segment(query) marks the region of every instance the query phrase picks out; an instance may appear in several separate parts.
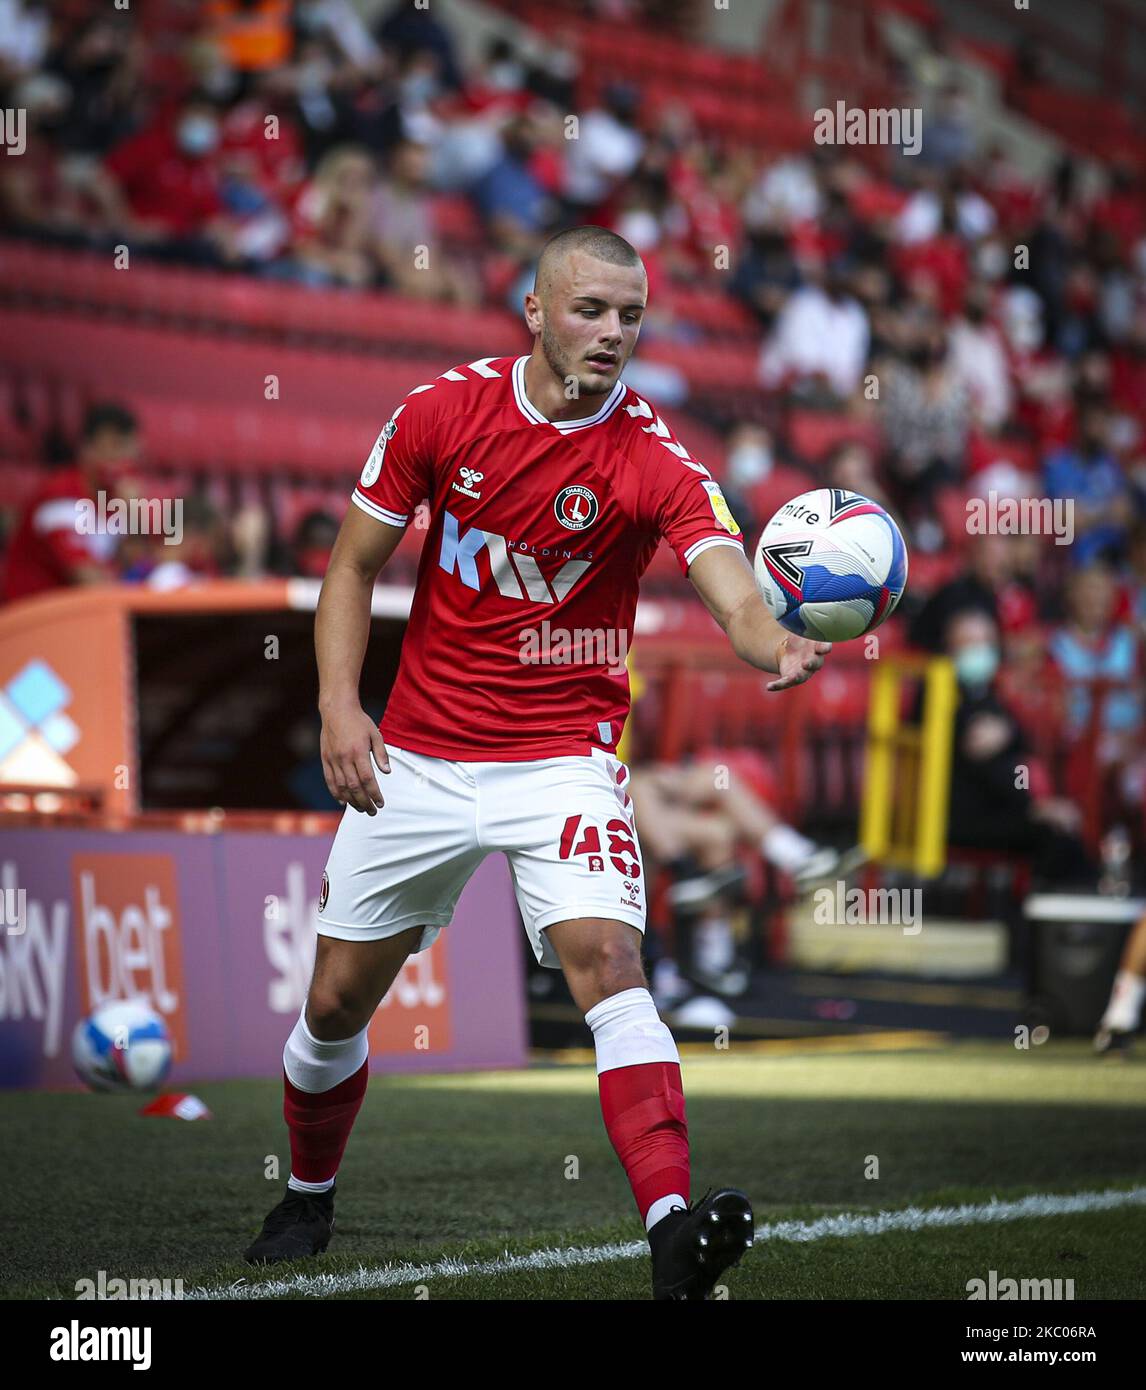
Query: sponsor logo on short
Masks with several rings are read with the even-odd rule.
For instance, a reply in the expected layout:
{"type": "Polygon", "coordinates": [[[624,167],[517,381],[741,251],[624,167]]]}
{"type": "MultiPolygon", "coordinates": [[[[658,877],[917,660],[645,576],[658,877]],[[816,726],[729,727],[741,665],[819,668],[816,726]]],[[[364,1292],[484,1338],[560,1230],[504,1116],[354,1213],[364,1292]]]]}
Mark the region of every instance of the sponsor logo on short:
{"type": "Polygon", "coordinates": [[[579,485],[564,487],[557,495],[554,506],[555,515],[563,526],[571,530],[583,530],[592,524],[598,516],[599,505],[594,494],[589,488],[579,485]]]}
{"type": "Polygon", "coordinates": [[[462,466],[459,470],[461,482],[455,481],[452,485],[453,490],[474,499],[480,499],[481,494],[476,485],[484,480],[484,473],[462,466]]]}
{"type": "Polygon", "coordinates": [[[329,892],[329,881],[328,874],[324,871],[322,877],[317,907],[319,913],[323,912],[328,900],[329,892]]]}

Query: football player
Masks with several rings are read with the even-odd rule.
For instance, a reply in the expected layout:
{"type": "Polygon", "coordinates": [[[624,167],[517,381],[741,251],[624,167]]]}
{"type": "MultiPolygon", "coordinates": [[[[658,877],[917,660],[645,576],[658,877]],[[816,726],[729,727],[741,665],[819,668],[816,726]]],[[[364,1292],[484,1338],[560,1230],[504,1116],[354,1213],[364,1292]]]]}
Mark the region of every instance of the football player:
{"type": "Polygon", "coordinates": [[[465,363],[410,391],[383,429],[361,475],[326,572],[316,620],[323,764],[329,790],[347,807],[329,855],[320,907],[317,957],[306,1005],[284,1048],[285,1111],[293,1164],[286,1193],[245,1255],[252,1264],[288,1260],[320,1252],[332,1236],[335,1176],[367,1085],[369,1021],[410,953],[426,950],[449,921],[464,885],[490,851],[506,853],[526,931],[539,963],[561,969],[594,1037],[602,1115],[648,1233],[656,1299],[702,1299],[752,1242],[753,1214],[746,1195],[728,1186],[691,1203],[688,1130],[677,1048],[650,995],[640,958],[647,897],[626,769],[615,751],[629,707],[628,675],[616,655],[631,633],[640,577],[663,538],[742,660],[776,676],[767,689],[780,692],[807,681],[831,648],[793,635],[774,621],[758,591],[738,527],[716,481],[677,439],[654,406],[620,379],[640,335],[648,284],[639,254],[618,235],[592,225],[564,231],[546,243],[524,306],[533,350],[465,363]],[[374,585],[422,499],[429,499],[429,524],[397,675],[380,728],[362,711],[358,689],[374,585]],[[597,633],[596,655],[551,652],[540,636],[597,633]]]}

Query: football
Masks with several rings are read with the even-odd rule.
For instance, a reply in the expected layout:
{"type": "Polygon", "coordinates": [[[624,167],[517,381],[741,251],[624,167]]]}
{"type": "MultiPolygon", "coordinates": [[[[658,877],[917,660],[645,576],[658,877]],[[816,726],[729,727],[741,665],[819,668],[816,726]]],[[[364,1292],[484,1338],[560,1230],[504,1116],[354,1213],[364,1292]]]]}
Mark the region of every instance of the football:
{"type": "Polygon", "coordinates": [[[73,1033],[72,1048],[74,1066],[81,1079],[94,1090],[150,1091],[157,1088],[167,1076],[172,1060],[172,1047],[164,1020],[143,999],[105,1004],[78,1022],[73,1033]]]}
{"type": "Polygon", "coordinates": [[[865,496],[841,489],[824,488],[803,493],[782,506],[765,527],[753,557],[756,579],[771,613],[790,631],[814,640],[835,642],[857,638],[879,626],[895,609],[906,587],[908,568],[907,550],[898,526],[883,507],[865,496]]]}

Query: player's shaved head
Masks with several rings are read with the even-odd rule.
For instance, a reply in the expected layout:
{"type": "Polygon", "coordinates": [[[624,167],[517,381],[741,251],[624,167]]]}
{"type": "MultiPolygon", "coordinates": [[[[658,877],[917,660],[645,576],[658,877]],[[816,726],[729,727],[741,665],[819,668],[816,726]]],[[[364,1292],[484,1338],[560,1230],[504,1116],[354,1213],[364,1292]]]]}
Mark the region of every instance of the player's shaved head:
{"type": "Polygon", "coordinates": [[[597,226],[581,226],[557,234],[545,245],[538,260],[534,289],[525,295],[526,321],[536,340],[534,351],[550,390],[559,395],[550,408],[567,411],[572,402],[584,401],[587,413],[592,402],[613,391],[635,346],[647,303],[648,285],[644,264],[636,250],[618,234],[597,226]]]}
{"type": "Polygon", "coordinates": [[[545,244],[537,263],[534,292],[545,299],[560,278],[572,255],[579,252],[592,259],[627,268],[644,267],[640,256],[630,243],[614,232],[598,226],[584,225],[558,233],[545,244]]]}

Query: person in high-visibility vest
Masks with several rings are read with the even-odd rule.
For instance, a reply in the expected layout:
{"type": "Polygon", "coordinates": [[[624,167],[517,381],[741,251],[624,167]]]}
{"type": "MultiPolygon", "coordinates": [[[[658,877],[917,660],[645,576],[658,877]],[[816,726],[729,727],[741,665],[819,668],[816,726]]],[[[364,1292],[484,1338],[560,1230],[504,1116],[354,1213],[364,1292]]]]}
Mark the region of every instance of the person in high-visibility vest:
{"type": "Polygon", "coordinates": [[[210,25],[211,36],[219,46],[227,62],[232,68],[245,73],[263,72],[284,65],[291,56],[293,40],[290,0],[250,0],[249,4],[240,0],[210,0],[205,8],[210,25]]]}

